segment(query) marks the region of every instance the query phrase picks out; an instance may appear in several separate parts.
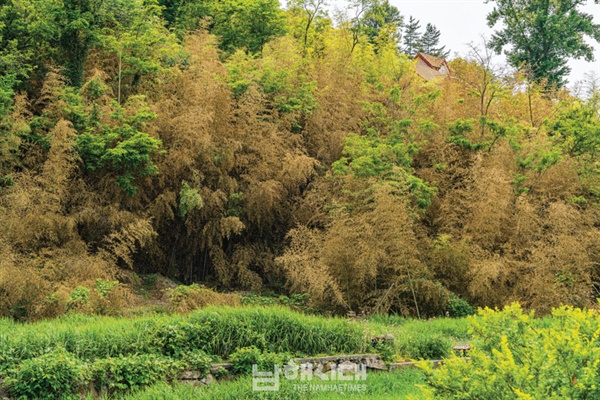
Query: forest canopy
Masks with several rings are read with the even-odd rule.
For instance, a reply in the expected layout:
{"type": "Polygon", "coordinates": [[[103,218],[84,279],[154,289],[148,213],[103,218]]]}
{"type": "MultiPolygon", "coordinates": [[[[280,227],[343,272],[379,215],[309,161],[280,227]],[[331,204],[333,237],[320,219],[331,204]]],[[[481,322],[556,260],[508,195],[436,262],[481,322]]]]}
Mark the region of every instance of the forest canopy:
{"type": "MultiPolygon", "coordinates": [[[[490,47],[473,46],[473,53],[449,61],[451,76],[427,81],[416,75],[412,52],[423,48],[445,57],[439,30],[429,23],[422,37],[413,18],[410,38],[406,38],[403,14],[384,0],[353,2],[346,15],[331,16],[322,0],[293,0],[285,10],[274,0],[183,1],[175,0],[0,0],[0,315],[32,320],[68,312],[84,288],[102,298],[107,282],[121,282],[118,295],[125,298],[134,274],[159,273],[186,283],[199,282],[224,290],[273,290],[287,294],[306,293],[312,306],[340,313],[353,310],[432,316],[442,314],[451,300],[462,299],[474,305],[499,306],[516,301],[543,314],[564,303],[580,307],[595,305],[600,274],[600,93],[595,85],[583,99],[561,87],[562,69],[545,79],[524,66],[520,51],[512,69],[497,67],[492,47],[502,48],[510,31],[496,35],[490,47]]],[[[501,1],[490,23],[502,17],[501,1]]]]}

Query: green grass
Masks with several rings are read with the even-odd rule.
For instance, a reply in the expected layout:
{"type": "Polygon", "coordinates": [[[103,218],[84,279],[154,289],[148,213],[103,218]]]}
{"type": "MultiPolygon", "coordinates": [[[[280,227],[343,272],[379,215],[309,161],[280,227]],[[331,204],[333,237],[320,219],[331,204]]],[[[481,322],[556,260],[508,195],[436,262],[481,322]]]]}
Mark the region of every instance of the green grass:
{"type": "MultiPolygon", "coordinates": [[[[176,384],[172,386],[165,383],[161,383],[148,387],[141,391],[120,397],[121,400],[185,400],[189,399],[206,400],[243,400],[262,399],[285,400],[301,400],[305,399],[324,400],[344,398],[359,399],[399,400],[414,396],[414,400],[424,398],[418,385],[424,384],[424,375],[419,369],[409,369],[391,373],[371,373],[367,375],[367,381],[357,382],[365,385],[366,391],[359,392],[346,391],[342,393],[328,391],[299,391],[294,385],[302,382],[282,380],[279,392],[252,392],[252,381],[250,377],[244,377],[231,381],[227,381],[204,387],[196,387],[185,384],[176,384]]],[[[310,384],[320,384],[320,382],[313,380],[310,384]]]]}
{"type": "Polygon", "coordinates": [[[465,344],[471,341],[468,331],[469,325],[466,319],[442,318],[423,321],[424,320],[409,319],[396,316],[373,315],[369,319],[367,325],[369,330],[375,335],[390,333],[395,337],[394,343],[399,359],[438,359],[449,356],[453,347],[458,344],[465,344]]]}
{"type": "Polygon", "coordinates": [[[320,317],[298,313],[283,307],[250,307],[246,308],[229,308],[217,315],[214,309],[192,314],[189,320],[197,325],[209,324],[211,337],[204,349],[210,354],[229,355],[236,349],[253,345],[274,352],[282,352],[311,355],[326,353],[327,354],[354,353],[364,351],[365,347],[364,331],[360,326],[344,319],[320,317]]]}
{"type": "Polygon", "coordinates": [[[395,337],[395,346],[400,357],[419,358],[423,343],[435,339],[440,339],[449,351],[454,344],[469,342],[468,325],[465,319],[453,319],[443,318],[425,321],[378,315],[372,317],[366,322],[355,322],[337,318],[313,316],[292,311],[284,307],[274,307],[208,308],[185,315],[152,314],[125,318],[76,315],[69,315],[54,320],[23,324],[0,318],[0,375],[11,364],[42,355],[59,346],[81,359],[91,361],[96,359],[146,353],[166,353],[170,355],[184,351],[198,349],[225,359],[237,349],[252,345],[274,352],[287,352],[299,356],[365,352],[368,337],[391,332],[395,337]]]}
{"type": "Polygon", "coordinates": [[[194,350],[202,350],[209,354],[225,358],[237,349],[252,345],[275,352],[286,352],[299,355],[354,353],[363,351],[365,346],[364,331],[360,325],[342,319],[311,316],[295,312],[283,307],[266,307],[218,308],[212,307],[197,311],[185,316],[160,314],[126,318],[73,315],[49,321],[21,324],[5,320],[0,320],[0,375],[11,366],[27,359],[34,358],[60,347],[82,360],[91,361],[104,358],[147,353],[161,353],[171,356],[194,350]]]}
{"type": "Polygon", "coordinates": [[[296,357],[377,352],[370,345],[370,337],[390,332],[395,338],[393,347],[378,348],[388,360],[441,358],[450,354],[453,345],[470,341],[467,331],[468,325],[465,319],[441,319],[422,321],[389,316],[372,316],[367,322],[303,314],[282,306],[246,306],[242,307],[211,307],[195,311],[187,315],[149,314],[126,317],[110,317],[71,315],[52,320],[32,323],[18,323],[8,320],[0,320],[0,378],[8,378],[7,382],[16,382],[11,377],[31,375],[36,377],[19,389],[23,393],[31,389],[35,393],[35,383],[38,378],[53,386],[55,382],[38,369],[43,367],[32,361],[45,357],[58,363],[65,359],[73,364],[73,371],[81,369],[81,385],[87,385],[91,382],[98,387],[109,387],[111,396],[126,395],[134,388],[147,388],[136,393],[134,398],[181,398],[234,399],[255,398],[324,399],[344,397],[363,398],[397,398],[418,393],[415,384],[422,381],[422,374],[412,371],[399,374],[370,374],[366,393],[304,393],[294,389],[292,383],[282,379],[282,389],[274,398],[272,393],[257,394],[251,391],[251,378],[245,377],[202,389],[176,384],[172,387],[165,382],[161,370],[169,371],[171,379],[177,379],[179,371],[189,367],[189,355],[195,352],[208,363],[229,359],[238,349],[255,346],[262,355],[296,357]],[[154,374],[129,373],[127,365],[133,365],[141,371],[149,371],[150,363],[157,368],[154,374]],[[100,369],[102,374],[89,374],[100,369]]]}

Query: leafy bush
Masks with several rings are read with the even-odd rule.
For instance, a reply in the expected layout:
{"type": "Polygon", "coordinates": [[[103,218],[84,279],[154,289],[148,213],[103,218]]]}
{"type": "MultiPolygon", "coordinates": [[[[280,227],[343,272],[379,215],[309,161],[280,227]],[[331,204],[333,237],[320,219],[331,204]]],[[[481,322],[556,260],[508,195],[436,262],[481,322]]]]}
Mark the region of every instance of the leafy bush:
{"type": "Polygon", "coordinates": [[[394,346],[393,341],[381,340],[376,342],[373,346],[374,351],[381,356],[382,360],[386,362],[391,362],[395,361],[396,355],[395,347],[394,346]]]}
{"type": "Polygon", "coordinates": [[[263,370],[272,371],[275,365],[284,365],[288,363],[291,358],[291,355],[283,353],[274,353],[266,351],[262,351],[254,346],[251,346],[239,349],[231,355],[231,360],[233,372],[238,373],[243,373],[247,374],[252,372],[253,365],[257,365],[259,370],[263,370]]]}
{"type": "Polygon", "coordinates": [[[435,359],[441,359],[450,355],[452,347],[452,343],[449,338],[438,333],[426,334],[412,337],[412,340],[402,343],[399,347],[400,354],[412,359],[424,359],[428,360],[435,359]]]}
{"type": "Polygon", "coordinates": [[[87,365],[79,360],[62,348],[57,348],[51,352],[34,359],[25,360],[12,370],[4,383],[10,394],[16,398],[35,398],[42,399],[75,398],[75,394],[79,386],[89,378],[87,365]]]}
{"type": "Polygon", "coordinates": [[[258,365],[262,370],[273,371],[274,366],[277,365],[282,366],[288,364],[293,358],[291,354],[287,353],[277,353],[266,351],[262,353],[262,354],[259,360],[259,364],[258,365]]]}
{"type": "Polygon", "coordinates": [[[110,281],[102,279],[97,279],[94,285],[94,299],[93,304],[94,312],[102,315],[111,314],[116,314],[122,307],[124,302],[123,291],[122,293],[123,287],[118,281],[110,281]]]}
{"type": "Polygon", "coordinates": [[[104,315],[117,313],[122,307],[124,302],[123,293],[121,285],[118,281],[110,281],[98,278],[93,285],[93,292],[90,288],[83,286],[78,286],[73,289],[69,296],[66,307],[66,311],[72,311],[82,313],[95,313],[104,315]]]}
{"type": "Polygon", "coordinates": [[[208,324],[193,324],[182,321],[176,324],[165,325],[158,327],[152,336],[151,341],[151,347],[157,352],[161,352],[166,355],[171,356],[178,357],[183,354],[186,354],[191,349],[203,349],[207,347],[207,343],[209,339],[210,327],[208,324]]]}
{"type": "Polygon", "coordinates": [[[120,285],[121,284],[117,281],[110,281],[101,279],[97,279],[95,285],[94,284],[94,289],[98,295],[98,296],[105,297],[109,295],[112,291],[120,285]]]}
{"type": "Polygon", "coordinates": [[[533,318],[533,313],[525,314],[517,303],[500,310],[480,309],[478,317],[471,320],[476,345],[470,352],[471,362],[464,360],[457,356],[447,359],[444,366],[435,370],[424,362],[421,366],[425,370],[434,395],[441,399],[464,399],[469,398],[492,399],[590,399],[600,398],[600,375],[597,367],[600,363],[600,351],[598,335],[600,331],[600,322],[597,311],[563,307],[552,310],[553,318],[538,320],[533,318]]]}
{"type": "Polygon", "coordinates": [[[67,305],[67,312],[71,309],[80,309],[78,310],[84,309],[88,307],[90,302],[90,292],[89,288],[82,286],[78,286],[70,293],[69,298],[67,305]]]}
{"type": "Polygon", "coordinates": [[[262,355],[261,350],[254,346],[250,346],[239,349],[231,355],[230,360],[232,364],[232,368],[233,372],[238,373],[251,373],[253,364],[258,364],[261,356],[262,355]]]}
{"type": "Polygon", "coordinates": [[[93,379],[95,387],[101,390],[105,389],[109,391],[135,389],[163,380],[171,380],[184,368],[184,364],[171,358],[152,354],[144,354],[142,355],[124,356],[113,358],[102,359],[95,362],[92,368],[93,374],[93,379]]]}
{"type": "Polygon", "coordinates": [[[192,351],[182,356],[182,362],[185,368],[200,372],[201,376],[206,376],[210,372],[212,359],[205,353],[201,351],[192,351]]]}
{"type": "Polygon", "coordinates": [[[465,300],[458,297],[451,297],[446,307],[448,312],[449,312],[450,316],[455,317],[466,317],[475,314],[475,309],[465,300]]]}

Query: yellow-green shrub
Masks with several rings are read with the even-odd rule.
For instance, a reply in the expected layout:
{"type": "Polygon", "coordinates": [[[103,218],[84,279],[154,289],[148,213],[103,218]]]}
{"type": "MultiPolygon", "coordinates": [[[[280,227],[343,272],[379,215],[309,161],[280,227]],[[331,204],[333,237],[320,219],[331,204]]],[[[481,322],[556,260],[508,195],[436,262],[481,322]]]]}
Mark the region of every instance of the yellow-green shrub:
{"type": "Polygon", "coordinates": [[[598,367],[600,363],[600,319],[597,311],[565,307],[553,309],[552,318],[534,319],[533,312],[524,315],[519,304],[515,303],[501,311],[488,309],[480,310],[479,315],[471,319],[472,329],[476,344],[470,354],[471,362],[455,356],[447,360],[444,366],[436,370],[425,363],[421,365],[426,371],[433,395],[442,399],[583,399],[600,398],[600,377],[598,367]]]}

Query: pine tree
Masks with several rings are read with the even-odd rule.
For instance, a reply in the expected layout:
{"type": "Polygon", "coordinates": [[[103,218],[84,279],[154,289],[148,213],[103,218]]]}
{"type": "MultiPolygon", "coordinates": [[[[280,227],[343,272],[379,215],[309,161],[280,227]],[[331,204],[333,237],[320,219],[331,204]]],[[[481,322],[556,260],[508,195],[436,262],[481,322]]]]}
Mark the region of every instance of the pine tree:
{"type": "Polygon", "coordinates": [[[403,43],[404,47],[401,49],[403,53],[413,56],[416,54],[419,49],[421,40],[421,35],[419,31],[421,27],[420,25],[420,21],[411,16],[407,25],[406,26],[403,39],[403,43]]]}
{"type": "Polygon", "coordinates": [[[420,51],[433,56],[441,58],[445,58],[449,55],[450,51],[446,51],[444,46],[439,47],[439,40],[442,33],[433,25],[428,22],[425,32],[422,36],[420,41],[419,50],[420,51]]]}

